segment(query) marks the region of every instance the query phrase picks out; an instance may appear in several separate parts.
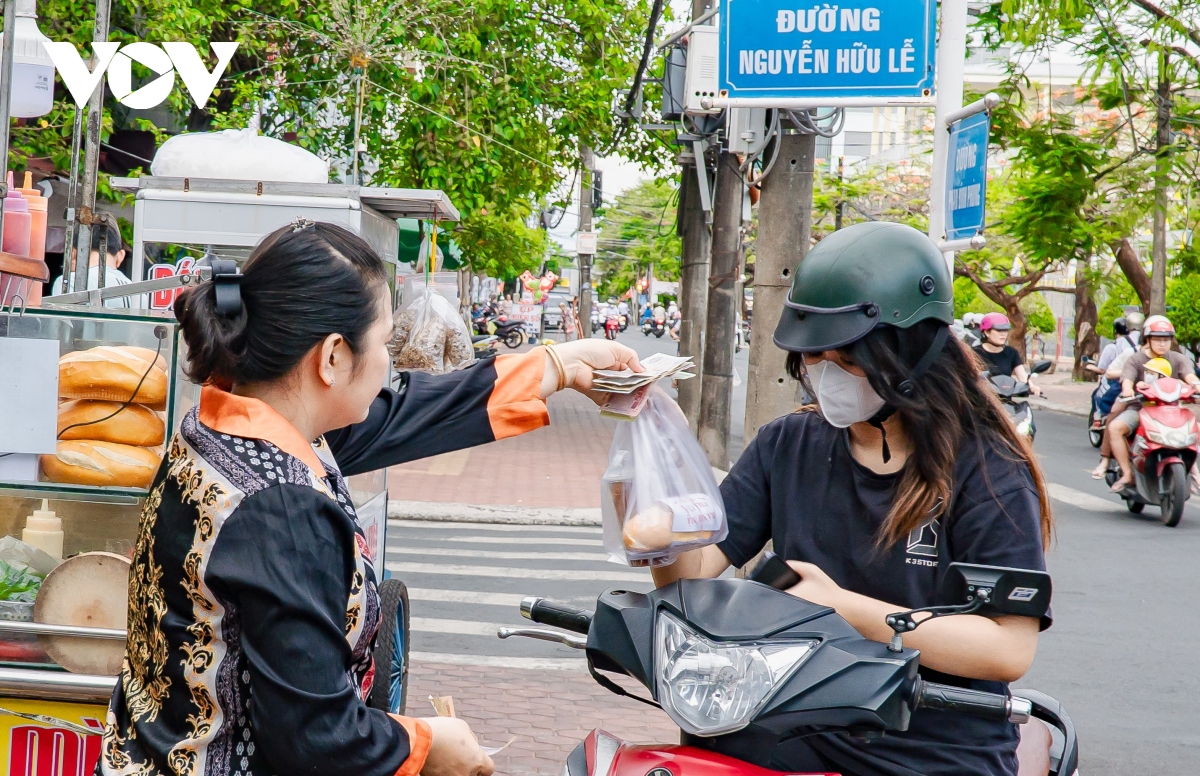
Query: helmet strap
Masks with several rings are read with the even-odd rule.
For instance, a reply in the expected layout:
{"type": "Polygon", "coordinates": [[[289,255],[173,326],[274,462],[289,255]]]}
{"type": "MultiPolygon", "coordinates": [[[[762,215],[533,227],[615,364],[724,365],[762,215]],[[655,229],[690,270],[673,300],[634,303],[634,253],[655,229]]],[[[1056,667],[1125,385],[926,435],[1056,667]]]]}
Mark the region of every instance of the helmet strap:
{"type": "MultiPolygon", "coordinates": [[[[914,380],[924,374],[932,365],[944,348],[949,338],[950,330],[948,326],[942,326],[936,333],[929,347],[912,370],[909,377],[895,386],[895,390],[907,398],[913,398],[916,392],[914,380]]],[[[883,424],[896,412],[896,408],[888,403],[866,422],[880,431],[882,440],[882,459],[885,464],[890,462],[891,456],[890,449],[886,436],[886,430],[883,424]]]]}
{"type": "Polygon", "coordinates": [[[895,408],[890,405],[885,405],[882,409],[869,419],[867,423],[880,431],[882,440],[882,459],[885,464],[889,462],[891,458],[890,450],[886,436],[886,429],[883,423],[895,413],[895,408]]]}

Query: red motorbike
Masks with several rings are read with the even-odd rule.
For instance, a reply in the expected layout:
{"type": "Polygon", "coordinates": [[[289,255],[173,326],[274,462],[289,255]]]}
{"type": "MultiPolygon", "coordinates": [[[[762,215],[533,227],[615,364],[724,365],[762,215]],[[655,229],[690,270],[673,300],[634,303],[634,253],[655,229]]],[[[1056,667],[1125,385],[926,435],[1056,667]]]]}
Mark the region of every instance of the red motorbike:
{"type": "Polygon", "coordinates": [[[682,580],[646,594],[615,589],[601,594],[594,612],[530,596],[521,602],[521,613],[531,621],[563,630],[500,628],[499,637],[525,636],[586,650],[590,675],[606,689],[661,708],[683,731],[682,745],[633,745],[596,729],[569,755],[562,776],[795,776],[768,768],[775,747],[793,738],[840,730],[865,740],[908,728],[914,710],[927,708],[1022,725],[1036,718],[1046,724],[1029,768],[1023,759],[1021,776],[1073,776],[1078,760],[1078,743],[1071,719],[1056,700],[1032,689],[996,694],[928,681],[918,672],[920,653],[903,645],[903,636],[925,621],[913,619],[918,610],[934,617],[969,613],[1041,617],[1051,601],[1051,580],[1045,572],[958,563],[949,564],[943,581],[943,600],[959,603],[891,614],[885,619],[895,634],[890,645],[867,640],[834,611],[782,592],[784,575],[770,569],[770,557],[747,579],[682,580]],[[604,672],[628,675],[648,689],[650,698],[630,692],[607,677],[604,672]]]}
{"type": "MultiPolygon", "coordinates": [[[[1139,414],[1139,425],[1129,449],[1134,472],[1134,484],[1119,493],[1130,512],[1140,513],[1146,504],[1159,505],[1163,523],[1169,527],[1176,527],[1181,520],[1186,502],[1190,495],[1189,474],[1197,459],[1200,426],[1195,415],[1180,404],[1195,401],[1196,388],[1175,378],[1160,377],[1152,381],[1138,383],[1137,390],[1144,402],[1139,414]]],[[[1120,476],[1120,469],[1114,459],[1105,476],[1110,487],[1120,476]]],[[[1118,402],[1131,400],[1118,398],[1118,402]]]]}
{"type": "Polygon", "coordinates": [[[606,339],[613,340],[617,339],[620,328],[620,322],[619,317],[615,314],[611,314],[606,317],[604,325],[604,331],[606,339]]]}

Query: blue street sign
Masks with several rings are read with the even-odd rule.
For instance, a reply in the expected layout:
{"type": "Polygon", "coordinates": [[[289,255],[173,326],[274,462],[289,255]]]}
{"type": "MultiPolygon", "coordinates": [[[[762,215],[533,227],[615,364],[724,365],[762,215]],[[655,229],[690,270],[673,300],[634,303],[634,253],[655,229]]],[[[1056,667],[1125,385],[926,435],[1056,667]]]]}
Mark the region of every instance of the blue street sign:
{"type": "Polygon", "coordinates": [[[836,5],[827,4],[802,7],[794,0],[727,0],[720,14],[720,96],[731,98],[769,98],[830,99],[887,97],[928,98],[933,94],[936,45],[935,28],[936,6],[935,0],[852,0],[836,5]]]}
{"type": "Polygon", "coordinates": [[[985,221],[986,176],[990,123],[989,113],[982,112],[956,122],[951,126],[947,168],[946,237],[948,241],[970,238],[983,232],[985,221]]]}

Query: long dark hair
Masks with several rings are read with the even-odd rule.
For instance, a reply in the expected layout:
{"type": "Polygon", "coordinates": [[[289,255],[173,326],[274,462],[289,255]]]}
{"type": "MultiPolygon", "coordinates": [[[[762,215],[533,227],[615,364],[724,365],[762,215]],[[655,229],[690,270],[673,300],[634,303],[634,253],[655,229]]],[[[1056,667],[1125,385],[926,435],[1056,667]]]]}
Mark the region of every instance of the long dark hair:
{"type": "MultiPolygon", "coordinates": [[[[1048,546],[1054,528],[1044,476],[1029,444],[1017,434],[994,393],[983,382],[975,356],[952,335],[930,367],[921,375],[912,377],[912,369],[924,355],[944,322],[925,320],[905,329],[881,325],[863,338],[842,349],[865,373],[871,386],[895,410],[912,442],[912,450],[902,470],[896,496],[878,539],[881,546],[891,546],[904,539],[910,532],[945,511],[953,501],[954,465],[966,445],[975,445],[981,461],[989,443],[1004,456],[1027,465],[1039,494],[1043,546],[1048,546]],[[911,395],[899,392],[896,387],[906,380],[912,383],[911,395]]],[[[800,353],[788,354],[787,371],[813,395],[800,353]]]]}
{"type": "Polygon", "coordinates": [[[211,383],[227,388],[235,384],[276,380],[289,373],[311,348],[330,334],[342,334],[353,353],[359,353],[365,335],[377,317],[379,283],[385,282],[385,264],[365,241],[340,226],[323,222],[302,226],[288,226],[275,231],[260,242],[244,266],[240,287],[242,310],[228,317],[217,312],[215,286],[210,280],[180,295],[173,306],[188,350],[187,375],[198,384],[211,383]]]}

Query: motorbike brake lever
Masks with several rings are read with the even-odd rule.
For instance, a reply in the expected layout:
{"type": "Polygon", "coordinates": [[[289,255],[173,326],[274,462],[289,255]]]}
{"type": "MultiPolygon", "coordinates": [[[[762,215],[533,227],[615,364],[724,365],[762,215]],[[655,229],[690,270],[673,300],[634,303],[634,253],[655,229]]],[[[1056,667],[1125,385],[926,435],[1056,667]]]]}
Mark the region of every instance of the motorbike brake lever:
{"type": "Polygon", "coordinates": [[[557,631],[538,629],[511,629],[503,626],[497,631],[498,638],[505,639],[515,636],[529,637],[535,639],[556,642],[575,649],[586,649],[587,638],[557,631]]]}

